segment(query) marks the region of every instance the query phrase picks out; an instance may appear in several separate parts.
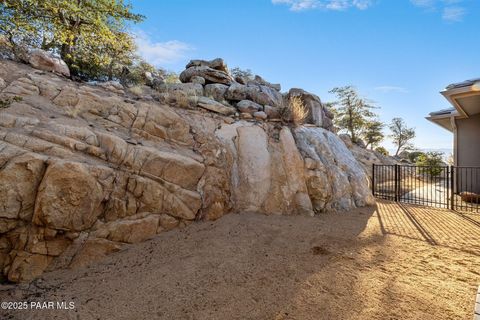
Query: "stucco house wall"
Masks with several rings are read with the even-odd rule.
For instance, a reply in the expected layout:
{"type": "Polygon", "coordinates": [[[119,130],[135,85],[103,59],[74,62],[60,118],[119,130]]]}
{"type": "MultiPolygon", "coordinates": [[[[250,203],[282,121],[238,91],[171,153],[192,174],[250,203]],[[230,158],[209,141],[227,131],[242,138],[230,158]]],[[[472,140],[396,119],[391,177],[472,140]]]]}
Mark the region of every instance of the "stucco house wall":
{"type": "Polygon", "coordinates": [[[480,167],[480,114],[478,114],[465,119],[460,119],[456,120],[457,130],[457,166],[471,166],[480,167]]]}

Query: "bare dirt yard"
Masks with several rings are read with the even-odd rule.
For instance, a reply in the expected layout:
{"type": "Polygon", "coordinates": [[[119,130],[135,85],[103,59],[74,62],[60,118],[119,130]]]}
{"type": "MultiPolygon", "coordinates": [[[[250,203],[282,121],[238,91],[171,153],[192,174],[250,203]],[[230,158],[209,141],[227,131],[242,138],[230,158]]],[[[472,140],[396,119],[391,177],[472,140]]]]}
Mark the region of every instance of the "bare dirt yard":
{"type": "Polygon", "coordinates": [[[0,311],[0,319],[282,319],[422,319],[472,319],[476,291],[480,281],[480,214],[463,215],[452,211],[399,205],[380,201],[377,208],[366,208],[344,213],[327,214],[312,218],[293,216],[266,216],[255,214],[231,214],[217,221],[194,224],[187,228],[162,234],[148,242],[129,246],[95,265],[82,269],[50,272],[30,285],[3,286],[0,295],[1,301],[72,301],[76,304],[73,310],[0,311]]]}

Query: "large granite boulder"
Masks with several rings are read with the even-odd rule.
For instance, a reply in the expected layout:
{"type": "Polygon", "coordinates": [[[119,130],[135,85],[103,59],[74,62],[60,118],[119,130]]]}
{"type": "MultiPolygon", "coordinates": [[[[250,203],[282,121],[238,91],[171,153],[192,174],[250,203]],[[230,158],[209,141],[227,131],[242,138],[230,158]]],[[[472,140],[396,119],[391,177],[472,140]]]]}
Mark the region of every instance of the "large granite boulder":
{"type": "Polygon", "coordinates": [[[297,144],[304,157],[313,159],[317,165],[308,174],[312,181],[308,181],[310,195],[314,200],[314,207],[317,212],[329,210],[347,210],[356,207],[360,207],[373,204],[374,200],[369,187],[369,178],[366,172],[359,162],[358,162],[342,140],[335,134],[322,128],[306,127],[300,127],[295,132],[297,144]]]}
{"type": "Polygon", "coordinates": [[[205,92],[205,96],[213,99],[219,102],[221,102],[225,101],[225,94],[227,91],[229,87],[227,85],[221,84],[206,84],[204,88],[205,92]]]}
{"type": "Polygon", "coordinates": [[[217,113],[224,115],[231,115],[235,113],[236,109],[232,107],[218,102],[212,99],[211,99],[204,97],[200,97],[197,103],[198,107],[217,113]]]}
{"type": "Polygon", "coordinates": [[[199,66],[192,66],[188,68],[181,73],[179,77],[181,82],[186,83],[191,82],[192,77],[201,77],[205,79],[206,83],[219,83],[228,85],[234,82],[234,81],[231,75],[225,71],[214,69],[205,65],[199,66]]]}
{"type": "Polygon", "coordinates": [[[59,162],[49,165],[44,175],[42,182],[38,188],[34,213],[33,218],[33,222],[37,225],[46,227],[57,230],[76,231],[81,231],[90,228],[96,222],[99,215],[103,212],[104,206],[103,200],[105,196],[101,185],[85,166],[79,163],[67,162],[59,162]]]}
{"type": "Polygon", "coordinates": [[[53,54],[40,49],[35,49],[30,52],[29,57],[29,62],[34,68],[46,71],[53,72],[70,78],[70,71],[66,63],[61,59],[53,55],[53,54]]]}
{"type": "Polygon", "coordinates": [[[248,100],[252,101],[261,105],[268,105],[277,108],[283,108],[283,98],[282,94],[275,90],[269,87],[261,85],[244,85],[235,83],[230,86],[225,94],[225,98],[228,100],[240,101],[243,100],[248,100]]]}
{"type": "Polygon", "coordinates": [[[199,67],[204,66],[217,70],[221,71],[228,74],[229,72],[228,68],[226,64],[223,59],[219,58],[214,59],[209,61],[205,60],[192,60],[186,65],[186,69],[190,68],[191,67],[199,67]]]}
{"type": "Polygon", "coordinates": [[[242,100],[236,104],[237,109],[241,112],[244,113],[248,113],[252,114],[258,111],[264,110],[262,109],[264,108],[260,105],[252,101],[248,100],[242,100]]]}

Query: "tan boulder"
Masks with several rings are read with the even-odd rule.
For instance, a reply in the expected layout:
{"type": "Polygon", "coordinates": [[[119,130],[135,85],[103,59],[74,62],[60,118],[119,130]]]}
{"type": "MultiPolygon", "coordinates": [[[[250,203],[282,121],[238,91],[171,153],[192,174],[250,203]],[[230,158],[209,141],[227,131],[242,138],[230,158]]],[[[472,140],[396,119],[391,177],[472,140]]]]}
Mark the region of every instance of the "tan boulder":
{"type": "Polygon", "coordinates": [[[192,66],[183,71],[179,76],[180,80],[184,83],[190,82],[192,77],[196,76],[203,77],[207,83],[218,83],[230,85],[234,81],[231,75],[224,71],[220,70],[214,69],[208,66],[203,65],[201,66],[192,66]]]}
{"type": "Polygon", "coordinates": [[[274,107],[267,105],[264,106],[264,111],[268,117],[268,118],[273,119],[280,119],[281,117],[280,113],[279,108],[274,107]]]}
{"type": "Polygon", "coordinates": [[[236,109],[230,106],[225,105],[212,99],[205,97],[199,97],[197,102],[197,106],[204,109],[224,115],[231,115],[235,113],[236,109]]]}
{"type": "Polygon", "coordinates": [[[257,120],[266,120],[268,117],[266,113],[262,111],[258,111],[253,113],[253,117],[257,120]]]}
{"type": "Polygon", "coordinates": [[[223,84],[208,84],[204,86],[205,92],[205,96],[213,99],[219,102],[224,102],[225,100],[225,94],[228,89],[228,86],[223,84]]]}
{"type": "Polygon", "coordinates": [[[103,207],[102,202],[104,198],[102,187],[90,173],[85,165],[79,163],[67,162],[55,162],[48,167],[43,180],[38,189],[37,198],[33,220],[35,224],[49,227],[54,229],[80,231],[91,227],[95,222],[102,211],[103,207]]]}
{"type": "Polygon", "coordinates": [[[59,58],[54,56],[53,54],[40,49],[35,49],[30,53],[29,62],[34,68],[46,71],[54,72],[65,76],[70,78],[70,71],[67,65],[63,60],[59,58]]]}
{"type": "Polygon", "coordinates": [[[0,170],[0,218],[19,219],[30,220],[32,216],[38,187],[45,171],[45,158],[39,155],[32,153],[24,153],[24,154],[11,158],[4,164],[0,170]]]}
{"type": "Polygon", "coordinates": [[[257,103],[254,102],[249,100],[240,100],[236,105],[237,109],[242,113],[247,113],[254,114],[254,113],[262,110],[263,109],[262,106],[257,103]]]}
{"type": "Polygon", "coordinates": [[[222,71],[226,73],[230,73],[229,72],[228,68],[224,60],[220,58],[219,58],[214,59],[209,61],[205,60],[192,60],[187,64],[185,68],[187,69],[191,67],[201,66],[205,66],[209,67],[213,69],[222,71]]]}

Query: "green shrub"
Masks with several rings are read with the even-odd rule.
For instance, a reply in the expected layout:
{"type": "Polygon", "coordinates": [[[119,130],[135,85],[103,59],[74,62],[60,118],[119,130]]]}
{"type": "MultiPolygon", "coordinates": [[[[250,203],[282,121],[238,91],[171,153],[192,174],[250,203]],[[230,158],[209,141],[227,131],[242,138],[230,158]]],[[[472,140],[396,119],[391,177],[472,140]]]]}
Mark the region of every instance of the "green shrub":
{"type": "Polygon", "coordinates": [[[443,152],[426,152],[428,153],[420,154],[417,159],[416,165],[422,167],[420,169],[420,173],[425,174],[432,175],[430,176],[436,177],[440,175],[444,169],[444,165],[442,157],[443,157],[443,152]]]}
{"type": "Polygon", "coordinates": [[[387,149],[381,146],[380,146],[376,148],[375,147],[375,151],[383,155],[388,156],[389,156],[389,153],[387,149]]]}

